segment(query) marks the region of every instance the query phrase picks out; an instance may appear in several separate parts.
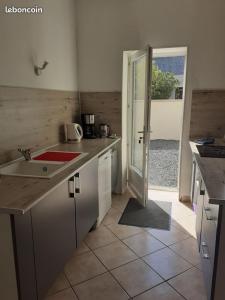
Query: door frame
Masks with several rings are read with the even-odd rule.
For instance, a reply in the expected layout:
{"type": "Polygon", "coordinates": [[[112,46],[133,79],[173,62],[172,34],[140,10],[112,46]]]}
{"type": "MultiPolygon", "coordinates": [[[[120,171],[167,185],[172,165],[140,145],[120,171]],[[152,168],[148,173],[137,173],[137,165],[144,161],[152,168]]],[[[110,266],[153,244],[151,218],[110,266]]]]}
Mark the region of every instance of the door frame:
{"type": "MultiPolygon", "coordinates": [[[[123,55],[122,86],[122,99],[121,103],[122,119],[122,133],[121,148],[122,152],[121,161],[122,191],[123,193],[128,189],[134,196],[134,194],[128,185],[128,138],[127,133],[128,129],[128,125],[127,121],[128,117],[127,107],[128,103],[128,94],[129,88],[128,71],[129,65],[128,67],[129,57],[137,50],[131,50],[127,51],[123,51],[123,55]]],[[[188,88],[187,85],[187,79],[188,73],[187,67],[189,59],[189,47],[180,45],[178,46],[174,46],[170,47],[166,46],[152,48],[157,49],[184,48],[186,49],[186,53],[184,85],[184,100],[181,124],[180,146],[179,149],[179,157],[178,180],[178,187],[177,185],[178,193],[178,197],[180,200],[182,196],[181,193],[181,175],[182,155],[182,151],[184,135],[184,117],[186,102],[188,88]]]]}

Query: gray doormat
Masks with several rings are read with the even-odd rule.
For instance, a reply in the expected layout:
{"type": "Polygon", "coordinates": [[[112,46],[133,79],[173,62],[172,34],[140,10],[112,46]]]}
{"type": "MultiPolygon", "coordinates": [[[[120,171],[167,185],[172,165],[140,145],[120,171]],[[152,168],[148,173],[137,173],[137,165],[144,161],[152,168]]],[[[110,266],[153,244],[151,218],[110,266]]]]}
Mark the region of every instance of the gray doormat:
{"type": "Polygon", "coordinates": [[[120,224],[127,225],[143,227],[148,227],[157,229],[170,230],[171,218],[171,208],[172,206],[170,202],[156,201],[148,200],[145,208],[139,203],[137,199],[133,198],[130,198],[128,203],[118,223],[120,224]]]}

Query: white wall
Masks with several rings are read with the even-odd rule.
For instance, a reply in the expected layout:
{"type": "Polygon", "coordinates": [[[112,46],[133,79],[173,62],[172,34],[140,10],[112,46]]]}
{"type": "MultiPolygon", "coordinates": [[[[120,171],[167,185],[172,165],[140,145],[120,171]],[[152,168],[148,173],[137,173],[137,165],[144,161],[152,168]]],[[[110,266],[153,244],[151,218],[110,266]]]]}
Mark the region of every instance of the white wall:
{"type": "Polygon", "coordinates": [[[181,134],[181,130],[183,111],[183,100],[152,100],[151,105],[151,139],[157,139],[176,140],[180,140],[181,134]]]}
{"type": "Polygon", "coordinates": [[[78,0],[77,3],[78,38],[79,42],[78,46],[79,66],[79,89],[82,91],[120,91],[122,84],[122,74],[123,52],[125,50],[136,49],[139,44],[139,38],[137,34],[137,25],[135,19],[134,12],[131,5],[131,0],[78,0]]]}
{"type": "Polygon", "coordinates": [[[224,37],[225,20],[224,16],[225,6],[225,0],[202,0],[172,0],[168,1],[162,0],[91,0],[78,0],[78,33],[79,43],[78,47],[79,61],[79,77],[81,91],[100,91],[121,90],[122,58],[122,51],[141,48],[148,43],[153,47],[188,46],[187,83],[183,134],[181,176],[181,195],[188,195],[190,188],[191,166],[190,160],[191,156],[188,141],[191,100],[191,93],[193,88],[225,88],[225,41],[224,37]]]}
{"type": "Polygon", "coordinates": [[[225,24],[224,12],[225,8],[225,2],[222,0],[215,0],[212,5],[211,0],[191,0],[187,1],[181,0],[172,0],[168,1],[160,0],[125,0],[121,1],[117,0],[94,0],[90,1],[86,0],[78,0],[78,10],[79,62],[80,68],[79,73],[80,77],[80,86],[82,90],[121,90],[121,72],[122,66],[121,62],[123,50],[135,50],[149,43],[152,47],[189,46],[189,64],[193,88],[218,87],[224,87],[225,81],[225,61],[224,59],[225,41],[222,37],[225,24]]]}
{"type": "Polygon", "coordinates": [[[75,4],[75,0],[41,0],[37,1],[31,0],[22,0],[18,1],[6,0],[1,0],[0,7],[0,36],[1,40],[0,59],[0,85],[29,87],[53,89],[74,91],[78,89],[77,80],[77,58],[76,35],[75,4]],[[21,15],[5,14],[4,9],[5,5],[24,6],[32,6],[37,5],[44,8],[44,13],[41,15],[21,15]],[[43,74],[39,78],[34,74],[33,67],[34,63],[42,64],[44,60],[48,60],[49,64],[43,74]]]}

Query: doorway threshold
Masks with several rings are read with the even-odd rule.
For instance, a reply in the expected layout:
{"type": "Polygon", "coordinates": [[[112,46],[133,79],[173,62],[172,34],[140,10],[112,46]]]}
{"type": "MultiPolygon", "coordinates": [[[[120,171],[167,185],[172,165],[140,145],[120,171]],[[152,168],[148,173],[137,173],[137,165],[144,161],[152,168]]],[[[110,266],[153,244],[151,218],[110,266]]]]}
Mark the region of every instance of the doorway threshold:
{"type": "Polygon", "coordinates": [[[178,201],[178,198],[179,194],[177,190],[171,191],[173,190],[168,190],[154,189],[150,188],[148,191],[148,200],[163,201],[167,201],[171,202],[178,201]]]}
{"type": "Polygon", "coordinates": [[[174,187],[162,186],[153,185],[149,184],[148,187],[149,190],[154,190],[163,191],[174,192],[178,192],[178,187],[174,187]]]}

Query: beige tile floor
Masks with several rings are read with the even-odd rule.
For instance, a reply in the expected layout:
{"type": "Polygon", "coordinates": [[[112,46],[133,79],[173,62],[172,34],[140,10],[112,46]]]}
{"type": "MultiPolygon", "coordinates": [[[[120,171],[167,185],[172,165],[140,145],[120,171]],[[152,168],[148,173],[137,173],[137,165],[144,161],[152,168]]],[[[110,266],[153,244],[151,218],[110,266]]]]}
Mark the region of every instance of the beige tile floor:
{"type": "Polygon", "coordinates": [[[158,193],[153,191],[150,198],[161,201],[170,201],[172,205],[172,225],[170,231],[140,228],[131,226],[119,225],[118,221],[130,197],[129,193],[114,196],[112,207],[99,227],[88,235],[80,248],[75,251],[73,256],[66,265],[64,270],[60,275],[49,291],[46,300],[124,300],[128,299],[143,300],[206,300],[205,290],[194,230],[195,222],[195,216],[189,207],[177,201],[175,193],[158,193]]]}

